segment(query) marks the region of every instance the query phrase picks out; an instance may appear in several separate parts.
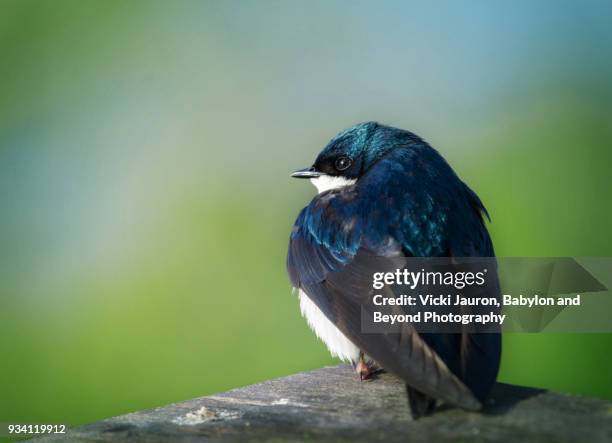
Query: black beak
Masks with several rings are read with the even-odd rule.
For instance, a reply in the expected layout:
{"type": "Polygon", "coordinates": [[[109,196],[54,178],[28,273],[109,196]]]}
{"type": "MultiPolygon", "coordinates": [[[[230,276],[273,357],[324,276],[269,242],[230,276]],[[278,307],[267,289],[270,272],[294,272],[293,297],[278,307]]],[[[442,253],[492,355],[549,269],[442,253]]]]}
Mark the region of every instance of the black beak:
{"type": "Polygon", "coordinates": [[[296,178],[315,178],[321,176],[320,172],[316,171],[314,167],[310,167],[310,168],[301,169],[296,171],[291,174],[291,177],[296,178]]]}

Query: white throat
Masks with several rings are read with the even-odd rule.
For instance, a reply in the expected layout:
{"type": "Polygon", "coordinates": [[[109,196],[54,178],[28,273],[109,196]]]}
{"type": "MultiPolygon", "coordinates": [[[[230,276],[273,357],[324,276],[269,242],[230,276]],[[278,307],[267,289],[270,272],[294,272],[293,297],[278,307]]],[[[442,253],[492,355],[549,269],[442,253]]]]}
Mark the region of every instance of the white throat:
{"type": "Polygon", "coordinates": [[[358,181],[355,179],[347,179],[343,177],[337,176],[333,176],[322,174],[321,176],[314,178],[310,179],[311,183],[316,187],[319,194],[332,189],[336,189],[355,184],[358,181]]]}

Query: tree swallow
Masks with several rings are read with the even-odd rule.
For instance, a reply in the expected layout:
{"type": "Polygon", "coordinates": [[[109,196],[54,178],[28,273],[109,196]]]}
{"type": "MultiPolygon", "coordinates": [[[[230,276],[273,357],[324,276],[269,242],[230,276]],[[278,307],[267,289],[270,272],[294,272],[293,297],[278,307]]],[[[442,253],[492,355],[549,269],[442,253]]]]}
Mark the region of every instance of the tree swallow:
{"type": "Polygon", "coordinates": [[[439,401],[471,410],[479,410],[496,379],[501,353],[501,339],[499,333],[437,333],[419,334],[411,324],[394,334],[361,334],[360,304],[356,301],[360,278],[367,280],[378,270],[354,265],[361,255],[420,257],[494,257],[493,246],[483,218],[489,216],[479,198],[456,174],[440,154],[421,138],[411,132],[371,122],[354,125],[335,136],[320,153],[311,167],[293,172],[292,177],[310,179],[319,193],[299,214],[290,236],[287,264],[289,279],[298,292],[301,312],[318,337],[326,344],[331,354],[353,364],[362,380],[369,377],[377,367],[396,374],[405,381],[412,413],[415,418],[432,412],[439,401]],[[337,281],[338,271],[353,266],[351,281],[337,281]]]}

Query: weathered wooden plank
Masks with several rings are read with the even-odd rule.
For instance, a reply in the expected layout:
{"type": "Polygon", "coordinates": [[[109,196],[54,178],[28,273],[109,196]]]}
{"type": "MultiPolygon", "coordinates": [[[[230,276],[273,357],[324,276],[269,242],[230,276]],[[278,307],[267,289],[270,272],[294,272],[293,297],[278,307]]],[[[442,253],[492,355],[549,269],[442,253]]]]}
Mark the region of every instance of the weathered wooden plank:
{"type": "Polygon", "coordinates": [[[271,442],[276,441],[395,442],[497,442],[501,441],[540,442],[612,442],[612,401],[581,397],[498,383],[484,413],[471,413],[453,408],[448,408],[416,421],[411,420],[404,387],[400,380],[390,374],[382,374],[372,381],[360,382],[350,367],[343,365],[298,374],[218,394],[112,418],[71,430],[65,437],[46,437],[44,441],[104,442],[108,441],[153,442],[179,441],[236,442],[252,441],[271,442]]]}

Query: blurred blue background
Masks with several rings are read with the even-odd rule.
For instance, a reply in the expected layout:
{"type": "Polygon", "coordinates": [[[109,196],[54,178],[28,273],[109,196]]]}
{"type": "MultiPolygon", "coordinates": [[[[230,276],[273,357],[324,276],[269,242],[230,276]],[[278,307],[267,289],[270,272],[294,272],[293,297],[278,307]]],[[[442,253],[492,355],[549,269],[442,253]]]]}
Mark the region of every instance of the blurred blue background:
{"type": "MultiPolygon", "coordinates": [[[[288,235],[297,212],[314,194],[313,186],[289,179],[290,171],[309,165],[323,145],[339,130],[360,121],[375,120],[414,131],[433,144],[480,195],[492,216],[491,229],[499,256],[611,256],[612,5],[609,1],[333,2],[260,1],[220,2],[190,1],[0,1],[0,421],[81,423],[219,391],[335,362],[300,317],[297,300],[291,295],[284,264],[288,235]]],[[[507,334],[500,380],[611,399],[611,335],[507,334]]]]}

